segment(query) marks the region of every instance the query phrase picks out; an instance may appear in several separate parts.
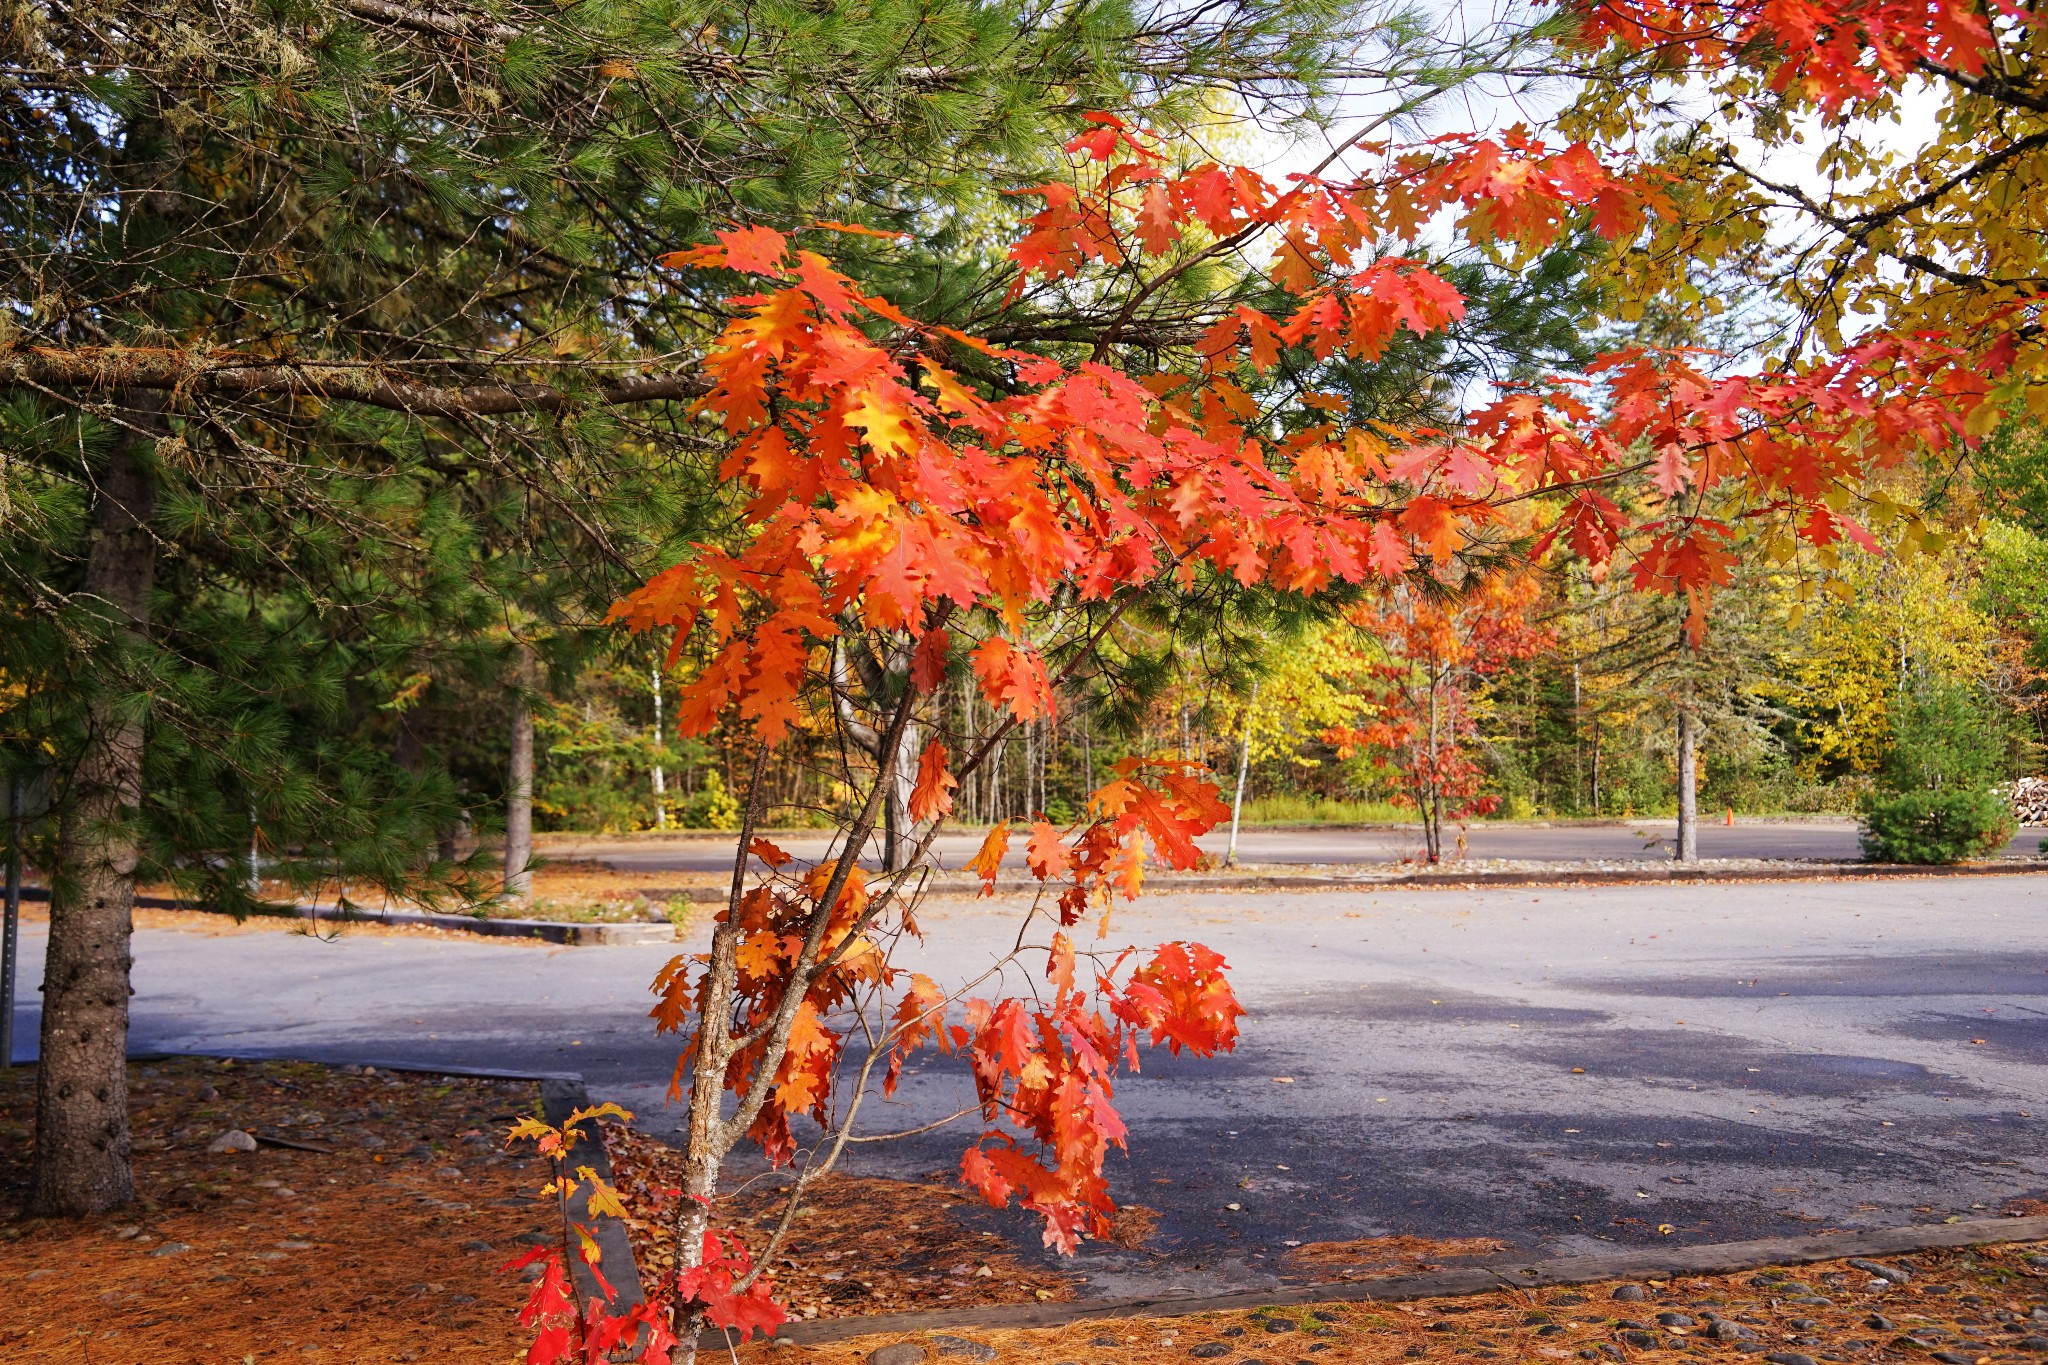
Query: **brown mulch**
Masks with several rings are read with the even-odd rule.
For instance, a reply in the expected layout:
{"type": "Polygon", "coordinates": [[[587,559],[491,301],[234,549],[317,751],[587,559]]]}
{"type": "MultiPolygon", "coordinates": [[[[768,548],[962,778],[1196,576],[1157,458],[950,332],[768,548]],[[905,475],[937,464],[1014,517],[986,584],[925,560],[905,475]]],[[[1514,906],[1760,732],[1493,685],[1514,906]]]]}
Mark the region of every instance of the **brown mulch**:
{"type": "MultiPolygon", "coordinates": [[[[2036,1243],[1879,1258],[1882,1264],[1910,1273],[1910,1283],[1872,1290],[1873,1275],[1840,1262],[1718,1276],[1493,1293],[1399,1304],[1343,1304],[1188,1317],[1087,1321],[1052,1329],[951,1329],[954,1336],[997,1348],[1002,1365],[1189,1365],[1196,1360],[1233,1365],[1391,1365],[1413,1360],[1596,1361],[1729,1360],[1848,1362],[1934,1361],[1946,1365],[2002,1365],[2042,1360],[2048,1344],[2048,1244],[2036,1243]],[[1718,1318],[1729,1322],[1722,1341],[1712,1324],[1718,1318]]],[[[741,1348],[742,1365],[857,1365],[884,1343],[923,1340],[930,1349],[948,1345],[919,1335],[893,1334],[813,1346],[741,1348]]]]}
{"type": "MultiPolygon", "coordinates": [[[[0,1361],[101,1365],[231,1365],[234,1361],[506,1363],[528,1344],[516,1321],[526,1285],[500,1268],[539,1236],[547,1215],[533,1196],[544,1175],[535,1160],[502,1154],[503,1135],[515,1113],[535,1112],[538,1091],[531,1083],[374,1073],[288,1062],[227,1063],[195,1058],[130,1065],[138,1201],[124,1208],[76,1222],[11,1218],[0,1223],[0,1361]],[[319,1153],[264,1145],[250,1153],[208,1154],[207,1144],[230,1127],[328,1149],[319,1153]]],[[[18,1211],[28,1178],[35,1069],[0,1070],[0,1209],[18,1211]]]]}
{"type": "MultiPolygon", "coordinates": [[[[927,1308],[953,1308],[1069,1299],[1073,1293],[1073,1277],[1029,1264],[1009,1252],[995,1234],[970,1228],[958,1214],[979,1201],[950,1182],[911,1182],[833,1174],[816,1182],[770,1270],[784,1307],[796,1318],[839,1318],[927,1308]]],[[[632,1128],[605,1125],[615,1179],[629,1209],[628,1228],[645,1286],[655,1295],[657,1272],[674,1264],[667,1236],[674,1203],[660,1193],[677,1185],[675,1149],[632,1128]]],[[[766,1181],[721,1200],[717,1224],[737,1231],[753,1253],[761,1250],[783,1212],[782,1181],[766,1181]]]]}

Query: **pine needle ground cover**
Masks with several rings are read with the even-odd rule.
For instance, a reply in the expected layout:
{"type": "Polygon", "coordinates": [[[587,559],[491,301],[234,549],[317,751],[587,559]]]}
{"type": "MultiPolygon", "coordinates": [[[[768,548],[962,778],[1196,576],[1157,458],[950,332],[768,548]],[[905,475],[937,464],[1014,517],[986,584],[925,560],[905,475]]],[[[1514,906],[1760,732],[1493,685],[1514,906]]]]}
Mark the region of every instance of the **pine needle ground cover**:
{"type": "MultiPolygon", "coordinates": [[[[533,1111],[538,1092],[532,1083],[385,1074],[286,1062],[230,1063],[194,1058],[129,1066],[139,1202],[97,1218],[0,1222],[0,1360],[82,1365],[233,1365],[237,1362],[433,1362],[437,1365],[503,1365],[527,1345],[515,1318],[526,1287],[503,1266],[547,1225],[534,1191],[545,1177],[530,1157],[504,1155],[501,1140],[514,1114],[533,1111]],[[208,1152],[228,1129],[305,1144],[321,1152],[260,1144],[255,1151],[208,1152]]],[[[26,1183],[35,1068],[0,1070],[0,1209],[13,1215],[26,1183]]]]}
{"type": "Polygon", "coordinates": [[[1008,1330],[948,1329],[942,1333],[876,1335],[811,1346],[754,1345],[739,1350],[739,1365],[864,1365],[873,1353],[896,1345],[883,1365],[978,1360],[1014,1365],[1403,1365],[1414,1360],[1519,1362],[1753,1360],[1785,1365],[1830,1362],[1934,1361],[1946,1365],[1997,1365],[2044,1359],[2048,1350],[2048,1243],[1890,1256],[1880,1263],[1903,1284],[1844,1261],[1666,1281],[1620,1282],[1391,1304],[1343,1304],[1173,1318],[1085,1321],[1054,1329],[1008,1330]]]}

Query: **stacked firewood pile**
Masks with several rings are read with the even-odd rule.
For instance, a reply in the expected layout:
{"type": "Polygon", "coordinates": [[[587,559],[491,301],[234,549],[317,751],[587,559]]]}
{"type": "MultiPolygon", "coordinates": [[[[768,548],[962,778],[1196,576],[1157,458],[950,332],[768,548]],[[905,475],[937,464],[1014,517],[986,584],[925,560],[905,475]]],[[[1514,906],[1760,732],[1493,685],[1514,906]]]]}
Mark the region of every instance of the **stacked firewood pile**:
{"type": "Polygon", "coordinates": [[[2048,825],[2048,778],[2029,777],[2019,779],[1998,789],[2008,802],[2015,818],[2023,825],[2048,825]]]}

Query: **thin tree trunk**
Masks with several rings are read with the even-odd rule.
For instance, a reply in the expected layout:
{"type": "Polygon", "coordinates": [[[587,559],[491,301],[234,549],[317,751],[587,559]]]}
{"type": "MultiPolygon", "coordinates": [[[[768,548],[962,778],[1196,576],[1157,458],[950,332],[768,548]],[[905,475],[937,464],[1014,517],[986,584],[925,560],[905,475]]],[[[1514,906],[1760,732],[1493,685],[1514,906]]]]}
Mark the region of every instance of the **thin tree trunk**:
{"type": "MultiPolygon", "coordinates": [[[[141,707],[103,670],[102,688],[85,706],[86,733],[59,819],[44,981],[34,1165],[27,1205],[29,1216],[79,1216],[101,1212],[134,1199],[124,1070],[129,1018],[132,913],[139,845],[134,823],[141,803],[145,721],[141,707]]],[[[157,547],[147,525],[155,513],[156,486],[137,449],[146,436],[132,430],[116,443],[100,479],[82,591],[115,620],[119,635],[138,642],[148,625],[157,547]]]]}
{"type": "Polygon", "coordinates": [[[1677,777],[1678,817],[1675,859],[1681,862],[1694,862],[1698,860],[1698,842],[1696,776],[1696,718],[1690,706],[1680,706],[1677,722],[1677,777]]]}
{"type": "Polygon", "coordinates": [[[664,742],[663,696],[660,665],[656,663],[651,672],[653,712],[653,741],[657,756],[652,768],[651,779],[655,808],[655,824],[657,829],[667,829],[666,775],[664,767],[658,756],[664,742]]]}
{"type": "Polygon", "coordinates": [[[534,774],[534,734],[530,691],[533,682],[534,660],[530,646],[520,645],[513,672],[510,708],[510,750],[508,761],[504,886],[507,897],[523,901],[531,898],[532,802],[534,774]]]}
{"type": "Polygon", "coordinates": [[[1248,773],[1249,747],[1254,710],[1256,705],[1258,689],[1255,682],[1249,695],[1243,726],[1235,790],[1232,804],[1231,827],[1225,861],[1226,866],[1235,866],[1238,860],[1237,848],[1241,814],[1248,773]]]}

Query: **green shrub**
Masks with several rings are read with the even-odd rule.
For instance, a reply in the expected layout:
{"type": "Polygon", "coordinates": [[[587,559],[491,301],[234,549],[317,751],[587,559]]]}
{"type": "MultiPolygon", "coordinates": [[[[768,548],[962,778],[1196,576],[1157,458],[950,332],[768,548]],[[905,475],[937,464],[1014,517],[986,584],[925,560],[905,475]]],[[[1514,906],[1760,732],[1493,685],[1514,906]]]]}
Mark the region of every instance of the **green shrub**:
{"type": "Polygon", "coordinates": [[[1988,788],[1878,792],[1866,800],[1861,838],[1864,857],[1875,861],[1921,864],[1952,863],[1994,852],[2011,838],[2016,827],[2006,803],[1988,788]]]}
{"type": "Polygon", "coordinates": [[[2010,719],[1973,688],[1951,682],[1929,682],[1901,699],[1894,711],[1892,741],[1881,766],[1874,791],[1864,798],[1862,844],[1865,858],[1902,863],[1952,863],[1994,852],[2017,830],[2006,802],[1990,789],[2010,761],[2014,743],[2010,719]]]}

